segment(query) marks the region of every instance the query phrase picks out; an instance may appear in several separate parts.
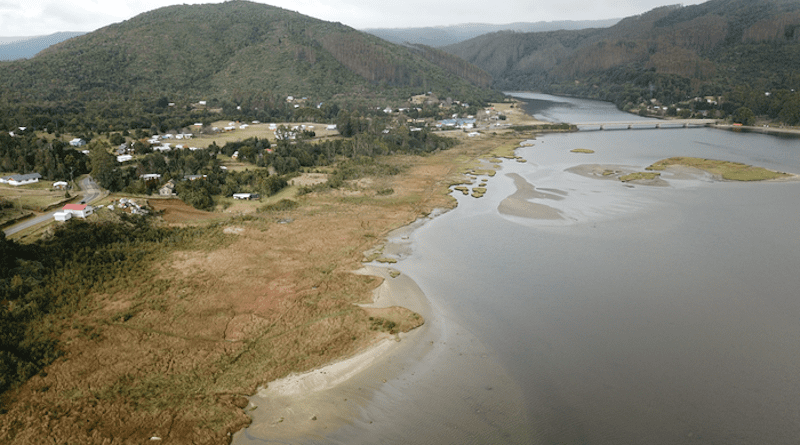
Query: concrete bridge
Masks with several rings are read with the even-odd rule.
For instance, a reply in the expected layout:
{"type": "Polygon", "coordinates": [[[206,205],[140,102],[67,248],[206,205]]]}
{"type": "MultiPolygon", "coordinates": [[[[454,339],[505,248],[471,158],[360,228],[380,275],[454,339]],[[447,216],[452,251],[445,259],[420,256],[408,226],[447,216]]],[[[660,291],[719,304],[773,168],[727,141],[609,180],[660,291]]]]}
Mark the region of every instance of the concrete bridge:
{"type": "Polygon", "coordinates": [[[709,126],[717,123],[716,119],[674,119],[672,120],[657,120],[608,122],[592,122],[572,123],[582,130],[598,130],[648,128],[679,128],[700,127],[709,126]]]}

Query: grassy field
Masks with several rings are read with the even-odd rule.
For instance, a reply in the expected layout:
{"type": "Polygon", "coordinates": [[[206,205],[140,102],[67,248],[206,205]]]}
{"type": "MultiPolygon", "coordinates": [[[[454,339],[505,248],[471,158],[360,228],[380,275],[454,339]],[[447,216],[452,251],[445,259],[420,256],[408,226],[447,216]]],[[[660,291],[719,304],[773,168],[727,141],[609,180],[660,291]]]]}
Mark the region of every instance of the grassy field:
{"type": "MultiPolygon", "coordinates": [[[[41,181],[37,183],[15,187],[4,184],[0,185],[0,198],[7,203],[7,207],[0,209],[0,224],[31,214],[33,212],[42,212],[49,207],[60,203],[66,200],[65,191],[61,190],[53,190],[50,182],[41,181]]],[[[75,192],[71,192],[71,196],[75,196],[75,192]]]]}

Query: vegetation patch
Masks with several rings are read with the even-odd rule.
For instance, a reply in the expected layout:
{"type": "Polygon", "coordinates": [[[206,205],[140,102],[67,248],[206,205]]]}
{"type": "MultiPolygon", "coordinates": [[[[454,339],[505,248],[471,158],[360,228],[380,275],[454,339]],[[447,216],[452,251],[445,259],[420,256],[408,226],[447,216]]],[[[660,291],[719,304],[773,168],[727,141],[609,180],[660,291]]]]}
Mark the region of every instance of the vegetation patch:
{"type": "Polygon", "coordinates": [[[480,176],[484,175],[492,177],[496,175],[496,171],[492,169],[473,169],[468,172],[468,174],[480,176]]]}
{"type": "Polygon", "coordinates": [[[293,210],[300,206],[297,201],[288,199],[283,199],[275,203],[263,206],[259,209],[261,212],[270,213],[286,211],[293,210]]]}
{"type": "Polygon", "coordinates": [[[498,147],[491,152],[491,156],[495,157],[500,158],[512,159],[516,157],[515,152],[518,147],[519,146],[512,143],[504,144],[498,147]]]}
{"type": "Polygon", "coordinates": [[[652,180],[660,176],[660,173],[654,172],[635,172],[619,177],[620,181],[625,182],[635,181],[640,180],[652,180]]]}
{"type": "Polygon", "coordinates": [[[454,190],[460,191],[463,193],[461,194],[468,195],[469,193],[469,188],[465,186],[458,186],[454,187],[454,190]]]}
{"type": "Polygon", "coordinates": [[[578,148],[570,150],[572,153],[576,153],[591,154],[595,153],[595,151],[590,149],[578,148]]]}
{"type": "Polygon", "coordinates": [[[675,157],[659,161],[646,168],[651,171],[664,170],[667,166],[674,165],[697,168],[719,176],[726,180],[741,181],[756,181],[771,180],[790,177],[790,174],[770,170],[760,167],[756,167],[744,164],[732,162],[689,157],[675,157]]]}
{"type": "Polygon", "coordinates": [[[480,198],[484,196],[487,191],[488,190],[484,187],[474,187],[472,191],[472,196],[475,198],[480,198]]]}

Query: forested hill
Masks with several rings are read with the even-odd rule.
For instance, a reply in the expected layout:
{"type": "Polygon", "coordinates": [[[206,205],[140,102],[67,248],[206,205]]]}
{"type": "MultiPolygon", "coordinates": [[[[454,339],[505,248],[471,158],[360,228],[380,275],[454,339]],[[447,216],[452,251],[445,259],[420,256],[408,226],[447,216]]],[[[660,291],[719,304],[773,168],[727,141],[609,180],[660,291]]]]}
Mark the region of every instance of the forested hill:
{"type": "Polygon", "coordinates": [[[424,58],[417,50],[396,45],[338,23],[326,22],[276,7],[244,1],[231,1],[219,4],[187,5],[164,7],[52,46],[30,60],[0,63],[0,106],[11,105],[79,107],[88,102],[130,101],[163,97],[180,105],[201,100],[225,100],[235,103],[253,99],[268,104],[290,95],[320,102],[338,98],[407,98],[430,90],[442,97],[478,102],[497,94],[471,84],[424,58]]]}
{"type": "Polygon", "coordinates": [[[747,105],[759,114],[780,114],[787,100],[800,101],[791,90],[800,90],[800,3],[796,0],[712,0],[702,4],[683,7],[679,5],[658,8],[639,16],[630,17],[609,28],[537,33],[502,32],[481,36],[443,49],[476,65],[491,74],[497,88],[508,90],[537,90],[610,100],[623,108],[634,107],[653,98],[666,105],[679,103],[690,98],[712,96],[727,99],[728,107],[747,105]]]}

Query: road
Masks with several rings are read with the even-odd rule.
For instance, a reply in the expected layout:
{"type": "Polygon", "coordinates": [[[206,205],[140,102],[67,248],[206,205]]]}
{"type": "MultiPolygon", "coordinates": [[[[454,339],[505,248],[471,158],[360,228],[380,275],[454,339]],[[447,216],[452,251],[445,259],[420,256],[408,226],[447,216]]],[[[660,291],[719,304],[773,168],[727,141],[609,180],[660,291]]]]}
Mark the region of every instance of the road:
{"type": "MultiPolygon", "coordinates": [[[[60,210],[60,209],[34,217],[21,222],[4,230],[6,236],[9,236],[13,234],[26,229],[45,222],[54,220],[54,214],[60,210]]],[[[97,199],[101,196],[103,192],[90,176],[88,176],[79,182],[83,191],[83,199],[79,202],[88,204],[97,199]]]]}

